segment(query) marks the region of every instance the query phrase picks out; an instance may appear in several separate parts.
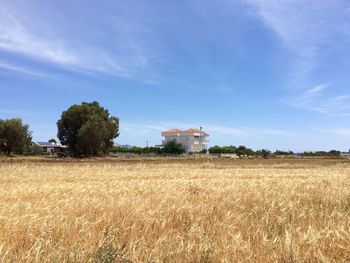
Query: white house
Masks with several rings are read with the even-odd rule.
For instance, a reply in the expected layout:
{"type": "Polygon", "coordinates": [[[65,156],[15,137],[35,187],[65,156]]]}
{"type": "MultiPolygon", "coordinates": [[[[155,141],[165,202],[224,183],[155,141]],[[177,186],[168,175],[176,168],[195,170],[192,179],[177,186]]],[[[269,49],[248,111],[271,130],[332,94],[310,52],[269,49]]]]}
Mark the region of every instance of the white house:
{"type": "Polygon", "coordinates": [[[160,134],[165,138],[162,142],[163,145],[168,142],[172,140],[175,140],[176,142],[181,144],[184,148],[186,152],[199,152],[205,149],[206,149],[206,143],[210,142],[206,139],[209,135],[202,130],[202,128],[198,129],[195,129],[191,128],[186,130],[173,129],[165,131],[164,131],[160,134]]]}

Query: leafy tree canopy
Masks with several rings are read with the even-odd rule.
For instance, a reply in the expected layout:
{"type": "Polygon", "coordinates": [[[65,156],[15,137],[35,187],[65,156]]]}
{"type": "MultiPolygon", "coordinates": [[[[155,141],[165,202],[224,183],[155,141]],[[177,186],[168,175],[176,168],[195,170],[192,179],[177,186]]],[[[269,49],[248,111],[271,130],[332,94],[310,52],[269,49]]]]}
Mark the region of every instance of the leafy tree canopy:
{"type": "Polygon", "coordinates": [[[286,151],[276,150],[274,153],[274,155],[294,155],[294,152],[292,151],[286,151]]]}
{"type": "Polygon", "coordinates": [[[171,140],[164,144],[163,151],[166,154],[181,154],[185,152],[185,150],[183,146],[175,141],[176,140],[171,140]]]}
{"type": "Polygon", "coordinates": [[[1,151],[9,155],[13,152],[18,153],[23,153],[30,145],[32,141],[31,133],[29,130],[29,125],[23,124],[21,119],[17,118],[12,118],[14,119],[0,120],[0,151],[1,151]]]}
{"type": "Polygon", "coordinates": [[[56,144],[58,142],[53,138],[51,139],[47,142],[52,143],[56,144]]]}
{"type": "Polygon", "coordinates": [[[257,155],[261,156],[265,158],[269,156],[271,153],[271,151],[267,149],[263,149],[256,151],[256,155],[257,155]]]}
{"type": "Polygon", "coordinates": [[[315,157],[320,156],[331,157],[335,157],[339,156],[341,152],[336,150],[332,150],[330,151],[318,151],[314,152],[310,151],[307,151],[301,154],[303,156],[313,156],[315,157]]]}
{"type": "Polygon", "coordinates": [[[58,131],[57,136],[62,143],[68,146],[71,151],[78,154],[94,155],[108,152],[109,148],[113,146],[113,139],[119,135],[119,119],[113,116],[109,116],[109,111],[100,106],[98,102],[88,103],[84,102],[80,105],[74,105],[62,113],[60,120],[57,121],[58,131]]]}
{"type": "Polygon", "coordinates": [[[163,154],[163,150],[159,147],[142,147],[134,146],[129,148],[127,147],[122,147],[118,146],[120,147],[113,147],[111,150],[112,153],[122,153],[141,154],[163,154]]]}
{"type": "Polygon", "coordinates": [[[209,148],[209,153],[216,154],[222,154],[220,153],[227,154],[236,154],[240,156],[245,155],[250,156],[255,154],[255,152],[251,149],[244,146],[240,146],[238,147],[234,146],[230,145],[232,146],[214,146],[209,148]]]}

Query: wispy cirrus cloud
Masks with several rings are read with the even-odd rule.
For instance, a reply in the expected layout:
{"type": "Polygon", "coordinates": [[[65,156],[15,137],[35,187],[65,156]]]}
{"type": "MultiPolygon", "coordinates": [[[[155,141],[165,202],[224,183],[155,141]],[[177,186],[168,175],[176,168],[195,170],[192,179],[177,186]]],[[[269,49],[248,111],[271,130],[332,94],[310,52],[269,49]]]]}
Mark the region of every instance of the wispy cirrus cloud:
{"type": "Polygon", "coordinates": [[[306,90],[299,96],[286,100],[289,104],[297,108],[309,110],[317,113],[330,115],[331,116],[346,116],[350,115],[350,94],[334,95],[336,96],[327,94],[329,87],[327,84],[321,84],[306,90]]]}
{"type": "Polygon", "coordinates": [[[347,137],[348,140],[350,137],[350,128],[342,127],[325,128],[313,127],[313,130],[318,132],[335,136],[347,137]]]}
{"type": "Polygon", "coordinates": [[[47,116],[48,114],[48,112],[38,111],[29,110],[19,109],[14,109],[0,108],[0,116],[6,116],[6,118],[26,118],[30,117],[47,116]]]}
{"type": "MultiPolygon", "coordinates": [[[[258,137],[271,135],[291,137],[295,136],[296,134],[287,130],[264,128],[242,127],[233,127],[221,125],[211,124],[205,124],[205,130],[214,134],[231,135],[237,137],[246,137],[244,138],[258,137]]],[[[170,129],[174,128],[183,129],[194,128],[198,128],[202,124],[193,123],[167,122],[155,123],[122,123],[121,128],[124,132],[131,132],[136,130],[140,133],[159,132],[170,129]]]]}
{"type": "Polygon", "coordinates": [[[48,37],[48,32],[34,33],[27,25],[23,23],[9,11],[4,8],[0,8],[0,49],[17,54],[24,55],[43,62],[62,67],[69,70],[112,72],[119,74],[123,74],[123,68],[114,61],[105,53],[92,48],[90,50],[86,49],[76,48],[71,47],[69,43],[63,39],[52,37],[52,32],[48,37]]]}
{"type": "Polygon", "coordinates": [[[0,68],[5,70],[12,71],[30,76],[37,77],[45,77],[50,75],[47,73],[42,72],[33,70],[22,66],[19,66],[15,64],[3,62],[0,62],[0,68]]]}
{"type": "MultiPolygon", "coordinates": [[[[344,127],[328,127],[324,128],[313,126],[303,127],[303,131],[298,130],[260,127],[252,127],[232,126],[210,123],[204,123],[203,128],[209,135],[209,145],[245,145],[254,149],[268,148],[273,151],[277,149],[284,150],[302,151],[311,150],[329,150],[334,149],[347,150],[347,143],[350,143],[350,128],[344,127]],[[273,143],[269,142],[273,137],[273,143]]],[[[116,140],[118,143],[144,146],[149,145],[156,145],[162,143],[161,131],[173,128],[186,129],[191,127],[194,128],[199,127],[199,123],[163,122],[142,123],[120,122],[121,135],[116,140]]]]}
{"type": "MultiPolygon", "coordinates": [[[[284,139],[288,138],[290,139],[300,137],[305,137],[306,135],[299,132],[295,132],[288,130],[270,128],[248,127],[234,127],[209,123],[205,123],[203,128],[210,136],[210,140],[211,144],[231,144],[247,142],[251,140],[258,141],[271,137],[284,139]]],[[[124,143],[140,145],[144,145],[147,139],[152,144],[160,144],[162,139],[160,135],[162,131],[174,128],[182,129],[197,128],[202,124],[197,123],[167,122],[139,123],[121,122],[120,125],[121,136],[117,140],[124,143]]]]}
{"type": "Polygon", "coordinates": [[[239,127],[235,128],[228,126],[214,125],[210,124],[206,126],[209,132],[213,134],[217,134],[236,137],[241,138],[261,138],[267,136],[271,136],[292,137],[297,136],[300,134],[296,134],[290,131],[286,130],[267,128],[245,127],[239,127]]]}
{"type": "Polygon", "coordinates": [[[350,116],[350,101],[349,94],[340,94],[345,91],[338,91],[339,87],[335,85],[322,84],[309,88],[311,80],[313,82],[318,81],[323,82],[325,81],[334,82],[325,75],[332,71],[327,63],[333,56],[328,57],[330,53],[342,52],[341,46],[345,43],[350,41],[350,7],[347,1],[339,0],[326,0],[322,1],[314,0],[307,1],[299,0],[283,0],[279,1],[269,0],[244,0],[254,7],[257,12],[258,17],[277,35],[284,44],[294,55],[292,65],[293,69],[288,78],[288,82],[286,86],[293,87],[294,92],[298,92],[300,94],[288,96],[292,98],[285,100],[288,104],[298,108],[330,116],[350,116]],[[321,68],[327,68],[326,72],[318,73],[321,68]]]}
{"type": "Polygon", "coordinates": [[[321,1],[315,0],[306,1],[300,0],[283,0],[279,1],[271,0],[244,0],[256,9],[259,18],[280,37],[281,41],[295,54],[294,71],[292,75],[292,81],[295,83],[302,81],[319,65],[321,58],[327,47],[327,51],[332,50],[338,46],[333,44],[340,39],[350,39],[349,21],[350,15],[348,2],[340,0],[336,1],[332,0],[325,0],[321,1]]]}
{"type": "Polygon", "coordinates": [[[38,58],[59,64],[72,64],[76,63],[77,59],[75,55],[69,52],[65,51],[64,44],[60,40],[52,41],[30,33],[28,28],[23,24],[9,11],[4,8],[0,8],[0,48],[7,51],[18,53],[38,58]]]}
{"type": "MultiPolygon", "coordinates": [[[[49,22],[38,14],[30,14],[24,18],[16,15],[16,10],[13,6],[11,10],[6,8],[6,0],[0,10],[0,51],[27,57],[40,63],[49,64],[62,69],[87,73],[103,73],[125,77],[130,77],[148,68],[150,57],[140,44],[136,40],[129,37],[124,28],[113,28],[109,30],[115,30],[114,34],[118,36],[119,47],[116,44],[114,48],[108,48],[92,42],[87,38],[82,38],[79,32],[71,33],[67,35],[61,32],[56,32],[49,22]],[[35,20],[31,19],[35,16],[35,20]]],[[[63,14],[61,19],[65,19],[63,14]]],[[[21,69],[16,71],[20,73],[21,69]]],[[[23,69],[21,73],[25,73],[23,69]]],[[[112,26],[114,21],[111,21],[112,26]]]]}

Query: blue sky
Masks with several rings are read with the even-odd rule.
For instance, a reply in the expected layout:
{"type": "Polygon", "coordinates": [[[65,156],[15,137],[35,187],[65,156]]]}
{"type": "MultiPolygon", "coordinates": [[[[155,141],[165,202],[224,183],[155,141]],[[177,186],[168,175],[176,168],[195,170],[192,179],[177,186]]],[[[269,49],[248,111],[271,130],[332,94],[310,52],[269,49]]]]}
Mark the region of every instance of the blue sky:
{"type": "Polygon", "coordinates": [[[98,101],[114,115],[120,117],[120,136],[115,142],[145,146],[147,139],[151,145],[161,143],[160,132],[165,129],[197,127],[201,125],[210,135],[210,145],[245,145],[256,149],[263,148],[301,151],[305,150],[338,149],[347,151],[350,147],[350,3],[345,0],[186,0],[172,1],[148,0],[140,1],[50,0],[0,0],[0,118],[20,117],[30,125],[35,140],[47,140],[57,135],[56,123],[62,111],[71,105],[85,101],[98,101]]]}

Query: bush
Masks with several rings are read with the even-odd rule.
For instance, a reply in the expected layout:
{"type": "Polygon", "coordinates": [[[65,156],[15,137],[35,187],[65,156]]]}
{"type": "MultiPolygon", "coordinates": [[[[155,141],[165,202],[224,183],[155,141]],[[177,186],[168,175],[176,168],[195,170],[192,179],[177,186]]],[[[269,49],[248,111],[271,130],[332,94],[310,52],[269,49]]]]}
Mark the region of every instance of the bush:
{"type": "Polygon", "coordinates": [[[219,146],[212,146],[214,147],[210,147],[208,151],[209,151],[210,154],[218,154],[222,153],[222,148],[219,146]]]}
{"type": "Polygon", "coordinates": [[[120,153],[139,154],[162,154],[162,149],[158,147],[140,147],[134,146],[134,147],[127,148],[129,147],[113,147],[110,151],[110,152],[115,153],[120,153]]]}
{"type": "Polygon", "coordinates": [[[204,154],[207,154],[208,152],[208,150],[207,149],[203,149],[203,150],[198,153],[204,154]]]}
{"type": "Polygon", "coordinates": [[[254,155],[255,153],[252,149],[248,148],[244,147],[246,146],[241,146],[237,147],[230,145],[232,146],[225,146],[219,147],[221,146],[216,146],[210,147],[208,151],[212,154],[236,154],[239,156],[245,155],[250,156],[254,155]]]}
{"type": "Polygon", "coordinates": [[[174,140],[172,140],[164,144],[163,153],[168,154],[174,154],[178,155],[184,153],[185,151],[185,150],[182,145],[178,143],[174,140]]]}
{"type": "Polygon", "coordinates": [[[27,153],[31,155],[42,155],[44,154],[43,149],[42,147],[36,144],[31,144],[33,145],[29,146],[28,151],[27,153]]]}
{"type": "Polygon", "coordinates": [[[271,153],[272,152],[267,149],[262,149],[257,151],[256,150],[256,155],[261,156],[265,158],[269,156],[271,153]]]}
{"type": "Polygon", "coordinates": [[[306,151],[300,155],[307,157],[337,157],[339,156],[341,152],[336,150],[332,150],[327,152],[325,151],[318,151],[314,152],[310,151],[306,151]]]}
{"type": "Polygon", "coordinates": [[[286,151],[276,150],[274,153],[274,155],[280,156],[281,155],[294,155],[294,152],[292,151],[286,151]]]}

